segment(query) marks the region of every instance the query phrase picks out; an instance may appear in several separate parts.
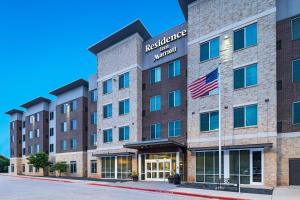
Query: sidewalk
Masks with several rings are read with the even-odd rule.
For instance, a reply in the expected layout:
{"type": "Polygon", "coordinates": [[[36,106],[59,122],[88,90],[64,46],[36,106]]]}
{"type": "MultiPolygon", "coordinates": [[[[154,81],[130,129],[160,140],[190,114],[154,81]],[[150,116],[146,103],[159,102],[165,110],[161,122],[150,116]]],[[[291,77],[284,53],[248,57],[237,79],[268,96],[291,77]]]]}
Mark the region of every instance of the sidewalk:
{"type": "Polygon", "coordinates": [[[221,191],[209,190],[191,188],[179,187],[175,185],[170,184],[162,182],[150,182],[144,181],[134,182],[130,181],[124,182],[111,182],[88,180],[78,180],[66,178],[35,177],[27,176],[13,176],[15,177],[34,180],[47,181],[68,183],[75,184],[84,184],[93,187],[106,187],[131,190],[136,190],[148,192],[171,194],[194,197],[200,197],[209,199],[230,200],[243,200],[247,199],[260,200],[300,200],[300,187],[279,187],[274,189],[273,195],[265,195],[257,194],[241,193],[221,191]]]}

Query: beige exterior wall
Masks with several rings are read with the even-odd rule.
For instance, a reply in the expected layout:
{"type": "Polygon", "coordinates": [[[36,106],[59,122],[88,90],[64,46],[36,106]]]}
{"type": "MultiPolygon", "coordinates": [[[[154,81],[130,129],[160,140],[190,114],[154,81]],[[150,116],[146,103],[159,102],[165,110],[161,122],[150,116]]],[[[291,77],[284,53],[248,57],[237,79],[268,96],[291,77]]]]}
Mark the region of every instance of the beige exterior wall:
{"type": "Polygon", "coordinates": [[[14,175],[18,175],[22,173],[22,167],[21,162],[22,164],[22,158],[16,157],[14,158],[10,158],[9,174],[14,175]],[[13,163],[14,167],[14,172],[11,171],[11,167],[13,163]]]}
{"type": "Polygon", "coordinates": [[[68,166],[68,168],[67,173],[63,173],[62,176],[66,176],[81,177],[86,177],[87,175],[87,152],[74,152],[70,153],[64,153],[56,154],[56,162],[66,162],[66,163],[68,166]],[[77,173],[70,173],[70,162],[72,161],[76,161],[77,169],[77,173]]]}
{"type": "Polygon", "coordinates": [[[101,176],[101,159],[98,157],[93,156],[94,150],[89,150],[87,153],[87,173],[88,171],[87,176],[89,178],[99,178],[100,180],[101,176]],[[97,173],[92,173],[91,170],[91,162],[92,160],[96,160],[97,162],[97,173]]]}
{"type": "Polygon", "coordinates": [[[292,132],[288,133],[281,133],[278,138],[278,169],[277,173],[278,175],[277,179],[278,181],[278,185],[287,186],[289,185],[289,159],[300,158],[300,132],[292,132]]]}
{"type": "MultiPolygon", "coordinates": [[[[277,109],[276,88],[276,15],[275,0],[255,0],[251,1],[245,0],[199,0],[189,5],[188,22],[189,33],[188,36],[188,84],[200,77],[207,74],[220,66],[221,70],[221,109],[222,145],[235,145],[246,144],[273,143],[273,149],[264,156],[268,161],[271,167],[265,166],[265,184],[269,186],[276,185],[276,166],[277,161],[276,156],[276,139],[277,135],[276,124],[277,109]],[[258,82],[257,86],[238,90],[233,90],[233,70],[239,67],[245,66],[254,63],[258,63],[258,82]],[[250,128],[233,128],[233,108],[238,106],[256,104],[258,105],[258,125],[250,128]],[[252,47],[233,52],[233,31],[256,22],[257,24],[257,45],[252,47]],[[200,63],[200,44],[216,37],[220,37],[220,56],[219,58],[200,63]],[[274,175],[268,176],[273,173],[274,175]]],[[[218,110],[218,95],[207,96],[193,101],[188,93],[188,147],[197,147],[218,146],[218,131],[213,131],[204,133],[200,132],[200,113],[211,111],[218,110]]],[[[188,171],[188,178],[192,183],[195,178],[195,170],[193,169],[188,171]]],[[[187,160],[193,163],[196,156],[192,156],[187,160]]]]}

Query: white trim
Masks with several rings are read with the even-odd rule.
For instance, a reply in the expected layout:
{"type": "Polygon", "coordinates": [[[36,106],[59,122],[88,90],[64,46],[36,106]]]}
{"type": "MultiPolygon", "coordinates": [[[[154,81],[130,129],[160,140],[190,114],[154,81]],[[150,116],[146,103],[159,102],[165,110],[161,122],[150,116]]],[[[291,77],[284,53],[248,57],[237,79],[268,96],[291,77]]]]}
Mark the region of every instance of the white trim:
{"type": "Polygon", "coordinates": [[[233,69],[238,69],[244,67],[246,67],[250,65],[257,64],[258,66],[258,61],[256,60],[254,61],[248,62],[243,64],[235,65],[234,64],[233,69]]]}
{"type": "Polygon", "coordinates": [[[96,152],[108,150],[115,150],[124,149],[123,146],[124,145],[119,145],[121,146],[113,146],[109,147],[97,148],[96,152]]]}
{"type": "Polygon", "coordinates": [[[258,102],[256,101],[252,101],[254,102],[249,102],[238,104],[234,104],[232,107],[234,108],[248,106],[254,105],[258,105],[258,102]]]}
{"type": "Polygon", "coordinates": [[[129,67],[122,69],[118,71],[116,71],[113,73],[106,75],[102,77],[98,78],[97,82],[99,82],[110,79],[113,79],[114,76],[118,76],[125,73],[130,72],[130,70],[137,68],[142,69],[141,66],[136,63],[137,64],[130,65],[129,67]]]}
{"type": "MultiPolygon", "coordinates": [[[[233,140],[248,139],[253,139],[269,137],[275,137],[277,136],[277,132],[257,132],[259,133],[247,134],[243,134],[233,135],[235,134],[229,135],[225,135],[223,138],[223,140],[230,140],[235,139],[233,140]]],[[[196,143],[211,142],[218,141],[218,136],[214,137],[200,137],[202,138],[195,137],[195,139],[193,138],[191,138],[187,140],[188,144],[191,143],[196,143]]]]}
{"type": "Polygon", "coordinates": [[[82,154],[86,154],[88,152],[82,151],[78,151],[76,152],[72,152],[58,153],[56,151],[55,156],[60,155],[58,156],[63,155],[70,155],[82,153],[82,154]]]}
{"type": "Polygon", "coordinates": [[[289,138],[300,137],[300,132],[288,132],[284,133],[278,133],[278,139],[289,138]]]}
{"type": "Polygon", "coordinates": [[[276,7],[270,9],[260,13],[247,18],[238,22],[231,24],[220,29],[215,31],[211,32],[210,33],[200,37],[188,42],[188,45],[192,45],[196,43],[201,43],[207,40],[209,39],[207,38],[211,38],[221,34],[229,30],[235,30],[236,28],[240,28],[247,25],[254,23],[258,20],[257,19],[264,17],[273,13],[276,12],[276,7]]]}

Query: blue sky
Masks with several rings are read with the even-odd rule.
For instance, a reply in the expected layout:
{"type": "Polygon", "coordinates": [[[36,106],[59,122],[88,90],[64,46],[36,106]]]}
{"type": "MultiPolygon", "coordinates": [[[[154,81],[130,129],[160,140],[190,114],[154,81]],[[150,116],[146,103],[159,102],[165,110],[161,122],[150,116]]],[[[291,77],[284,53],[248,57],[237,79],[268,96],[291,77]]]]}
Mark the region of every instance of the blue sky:
{"type": "Polygon", "coordinates": [[[83,78],[87,79],[89,75],[96,72],[96,58],[91,53],[87,51],[88,47],[131,22],[138,18],[142,21],[152,35],[154,36],[184,21],[177,0],[118,0],[112,1],[94,0],[0,0],[0,89],[1,93],[0,100],[0,153],[9,156],[9,117],[3,113],[10,109],[16,108],[20,105],[38,96],[43,96],[54,99],[47,93],[56,88],[79,78],[83,78]]]}

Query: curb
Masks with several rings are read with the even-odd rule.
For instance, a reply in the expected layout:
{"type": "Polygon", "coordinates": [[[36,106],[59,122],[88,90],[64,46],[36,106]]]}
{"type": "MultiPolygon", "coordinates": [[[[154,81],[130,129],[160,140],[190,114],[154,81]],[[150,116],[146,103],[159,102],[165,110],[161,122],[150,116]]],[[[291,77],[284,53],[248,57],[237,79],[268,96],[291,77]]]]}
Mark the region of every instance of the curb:
{"type": "Polygon", "coordinates": [[[31,177],[22,176],[14,175],[6,175],[0,174],[0,176],[8,176],[13,177],[26,179],[37,180],[41,180],[53,182],[57,182],[70,183],[77,183],[72,181],[66,180],[60,180],[48,178],[31,177]]]}
{"type": "Polygon", "coordinates": [[[105,187],[116,188],[132,190],[136,190],[141,191],[159,193],[170,194],[177,195],[193,197],[197,197],[210,199],[227,200],[246,200],[248,199],[240,198],[229,197],[217,196],[209,195],[192,193],[182,192],[171,191],[165,190],[153,189],[141,188],[125,186],[117,186],[104,184],[94,183],[89,183],[86,185],[105,187]]]}

